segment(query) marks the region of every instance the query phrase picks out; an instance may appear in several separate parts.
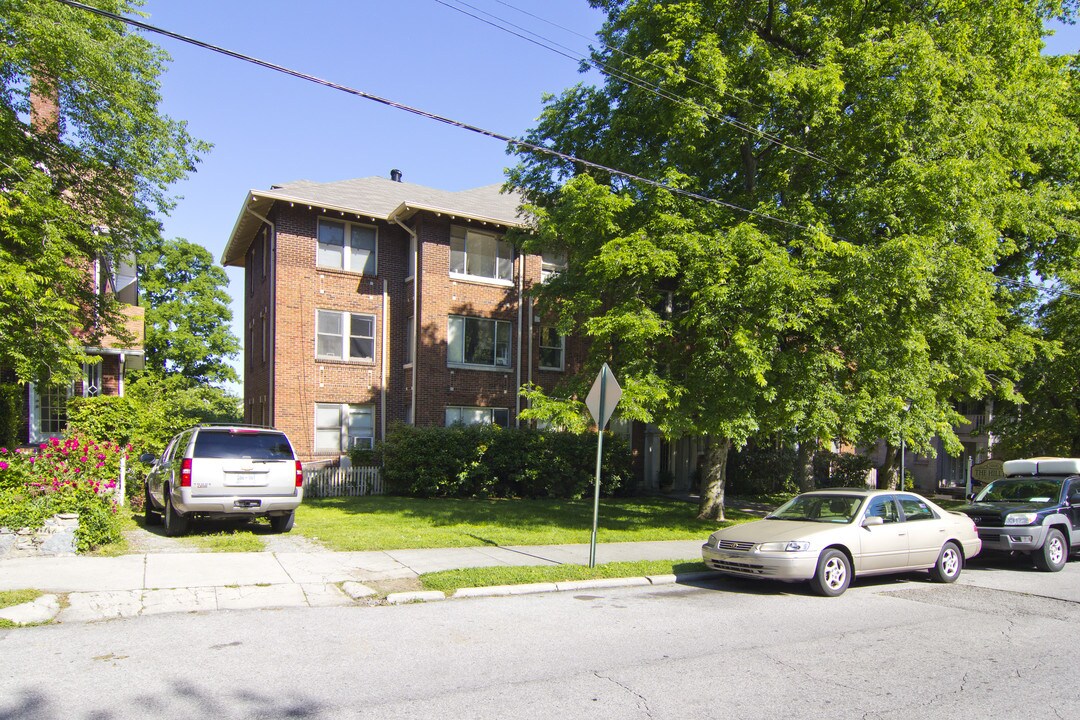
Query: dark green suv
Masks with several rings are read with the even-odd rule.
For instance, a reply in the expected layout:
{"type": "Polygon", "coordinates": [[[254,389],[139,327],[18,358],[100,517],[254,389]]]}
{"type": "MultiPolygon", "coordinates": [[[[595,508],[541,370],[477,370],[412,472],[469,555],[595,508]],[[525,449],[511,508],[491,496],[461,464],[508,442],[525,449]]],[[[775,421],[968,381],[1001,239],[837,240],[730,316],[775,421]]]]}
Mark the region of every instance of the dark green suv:
{"type": "Polygon", "coordinates": [[[1056,572],[1063,568],[1071,552],[1080,552],[1080,459],[1054,458],[1038,458],[1004,462],[1005,478],[994,481],[981,490],[970,503],[958,509],[971,517],[976,525],[984,551],[1019,552],[1029,554],[1037,567],[1043,571],[1056,572]]]}

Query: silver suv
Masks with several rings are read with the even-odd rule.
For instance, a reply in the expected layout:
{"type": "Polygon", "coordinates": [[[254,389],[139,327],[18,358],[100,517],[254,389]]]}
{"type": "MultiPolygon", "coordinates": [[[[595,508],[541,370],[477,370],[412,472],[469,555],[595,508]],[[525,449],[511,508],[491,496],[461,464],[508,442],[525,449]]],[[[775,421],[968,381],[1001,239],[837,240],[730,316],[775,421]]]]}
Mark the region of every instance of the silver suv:
{"type": "Polygon", "coordinates": [[[145,520],[147,525],[163,522],[166,536],[180,536],[187,532],[194,517],[230,518],[250,519],[267,516],[274,532],[288,532],[293,527],[295,510],[303,499],[303,471],[284,432],[267,428],[235,425],[225,426],[204,425],[189,429],[172,438],[161,458],[156,460],[152,454],[145,454],[139,459],[154,463],[145,483],[145,520]]]}

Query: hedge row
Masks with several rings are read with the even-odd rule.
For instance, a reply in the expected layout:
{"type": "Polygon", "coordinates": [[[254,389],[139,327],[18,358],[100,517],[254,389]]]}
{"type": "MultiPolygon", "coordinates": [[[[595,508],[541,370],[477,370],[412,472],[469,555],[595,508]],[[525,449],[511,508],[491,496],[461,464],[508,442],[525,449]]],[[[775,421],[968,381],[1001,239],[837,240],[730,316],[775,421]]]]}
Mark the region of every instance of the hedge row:
{"type": "MultiPolygon", "coordinates": [[[[359,453],[353,461],[363,465],[373,459],[383,464],[383,476],[388,493],[416,497],[581,498],[594,492],[597,436],[591,433],[582,434],[526,429],[505,429],[494,426],[417,427],[401,425],[391,429],[372,458],[359,453]]],[[[633,490],[629,448],[623,438],[607,433],[604,440],[601,474],[601,494],[610,495],[633,490]]]]}

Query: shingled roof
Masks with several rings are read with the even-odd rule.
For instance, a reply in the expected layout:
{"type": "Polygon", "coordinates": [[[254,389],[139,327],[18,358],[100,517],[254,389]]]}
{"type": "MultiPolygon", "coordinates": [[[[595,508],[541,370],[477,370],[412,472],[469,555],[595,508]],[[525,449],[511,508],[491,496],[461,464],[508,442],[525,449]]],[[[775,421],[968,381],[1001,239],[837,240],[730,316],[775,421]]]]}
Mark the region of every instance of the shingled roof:
{"type": "Polygon", "coordinates": [[[270,190],[250,190],[237,219],[222,257],[222,265],[243,265],[245,253],[261,224],[260,216],[265,216],[276,201],[341,213],[363,220],[406,220],[418,211],[434,212],[509,228],[526,226],[526,218],[518,211],[522,199],[515,193],[504,193],[498,184],[460,191],[449,191],[377,177],[366,177],[327,183],[319,183],[303,180],[272,186],[270,190]]]}

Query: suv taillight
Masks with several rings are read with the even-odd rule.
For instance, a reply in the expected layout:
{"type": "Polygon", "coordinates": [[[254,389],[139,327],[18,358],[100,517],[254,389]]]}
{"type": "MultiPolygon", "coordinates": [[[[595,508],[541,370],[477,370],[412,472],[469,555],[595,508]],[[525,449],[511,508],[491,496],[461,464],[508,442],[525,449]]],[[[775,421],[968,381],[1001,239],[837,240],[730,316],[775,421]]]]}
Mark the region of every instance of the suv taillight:
{"type": "Polygon", "coordinates": [[[303,486],[303,470],[301,461],[295,461],[295,485],[298,489],[303,486]]]}
{"type": "Polygon", "coordinates": [[[192,458],[183,458],[181,466],[180,487],[191,487],[192,473],[192,458]]]}

